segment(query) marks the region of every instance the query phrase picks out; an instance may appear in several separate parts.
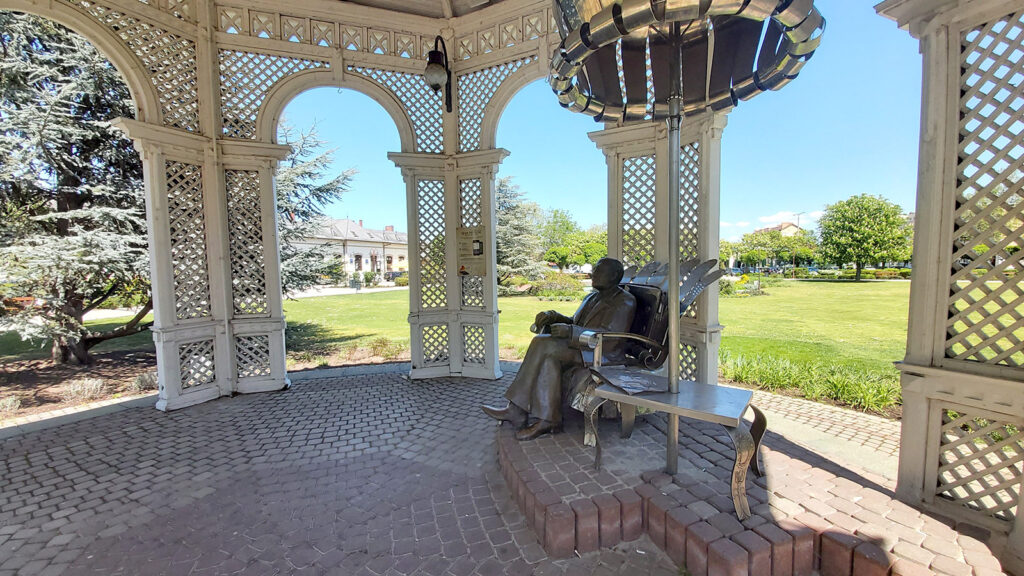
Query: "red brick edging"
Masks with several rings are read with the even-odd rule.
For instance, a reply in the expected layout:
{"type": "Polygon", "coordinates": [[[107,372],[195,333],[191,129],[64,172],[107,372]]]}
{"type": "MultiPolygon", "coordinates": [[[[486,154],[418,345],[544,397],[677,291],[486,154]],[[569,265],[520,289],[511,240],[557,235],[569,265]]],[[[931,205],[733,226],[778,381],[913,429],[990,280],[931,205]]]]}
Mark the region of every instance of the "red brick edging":
{"type": "Polygon", "coordinates": [[[876,545],[836,528],[830,523],[809,513],[793,518],[764,523],[740,522],[731,514],[722,512],[703,518],[674,496],[687,491],[666,493],[660,488],[672,483],[672,478],[664,473],[645,473],[641,485],[566,503],[532,466],[510,427],[500,426],[497,433],[499,463],[510,492],[547,554],[554,558],[569,558],[577,551],[582,554],[636,539],[645,533],[679,566],[684,566],[692,576],[767,574],[774,576],[806,576],[817,570],[824,576],[875,576],[928,574],[926,567],[900,560],[894,565],[892,556],[876,545]]]}

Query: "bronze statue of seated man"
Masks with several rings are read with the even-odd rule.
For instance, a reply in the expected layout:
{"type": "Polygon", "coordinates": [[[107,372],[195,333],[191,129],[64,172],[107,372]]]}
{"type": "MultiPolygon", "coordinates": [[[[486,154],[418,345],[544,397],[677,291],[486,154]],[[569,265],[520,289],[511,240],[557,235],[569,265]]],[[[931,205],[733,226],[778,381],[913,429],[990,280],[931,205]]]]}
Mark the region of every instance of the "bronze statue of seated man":
{"type": "MultiPolygon", "coordinates": [[[[622,263],[612,258],[602,258],[592,271],[593,292],[586,297],[572,318],[554,311],[540,312],[536,317],[535,323],[538,333],[548,327],[550,334],[540,333],[533,338],[517,375],[505,394],[509,402],[506,407],[482,406],[483,412],[496,419],[510,422],[518,428],[517,435],[518,440],[531,440],[561,427],[563,398],[573,391],[561,389],[563,372],[591,363],[593,352],[579,343],[580,334],[587,331],[626,332],[631,327],[636,309],[636,301],[629,292],[619,287],[624,271],[622,263]],[[530,425],[529,416],[538,419],[530,425]]],[[[613,360],[623,355],[615,345],[607,347],[602,357],[613,360]]],[[[574,389],[590,377],[585,371],[577,370],[578,374],[572,383],[574,389]]]]}

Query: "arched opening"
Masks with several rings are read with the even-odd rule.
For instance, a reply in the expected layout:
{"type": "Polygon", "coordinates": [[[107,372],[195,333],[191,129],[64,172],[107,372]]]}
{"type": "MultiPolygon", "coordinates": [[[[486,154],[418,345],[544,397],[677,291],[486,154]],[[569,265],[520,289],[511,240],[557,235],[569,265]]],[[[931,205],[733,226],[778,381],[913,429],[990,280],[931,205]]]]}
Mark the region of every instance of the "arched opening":
{"type": "Polygon", "coordinates": [[[283,305],[288,323],[286,334],[287,363],[291,371],[359,363],[373,363],[408,359],[409,335],[406,318],[409,312],[409,250],[406,189],[401,173],[386,155],[403,149],[404,142],[391,110],[360,90],[317,87],[305,89],[287,101],[278,115],[276,142],[292,146],[292,154],[279,164],[276,180],[283,288],[287,299],[283,305]]]}
{"type": "Polygon", "coordinates": [[[156,387],[148,373],[154,369],[153,341],[148,331],[152,306],[146,197],[142,162],[131,141],[109,123],[118,118],[151,118],[158,113],[151,87],[136,74],[136,62],[107,32],[87,26],[61,6],[39,15],[20,11],[0,11],[4,65],[0,125],[4,161],[0,183],[0,302],[0,361],[6,384],[1,400],[6,417],[156,387]]]}
{"type": "MultiPolygon", "coordinates": [[[[531,337],[527,329],[533,314],[548,307],[569,315],[575,311],[589,283],[586,276],[595,261],[607,253],[608,194],[607,169],[604,156],[588,137],[588,133],[601,128],[591,118],[569,113],[559,106],[544,79],[530,81],[524,76],[518,84],[511,80],[513,93],[497,94],[491,104],[501,106],[492,110],[497,115],[492,135],[495,145],[510,151],[497,174],[496,197],[499,295],[504,296],[499,342],[503,358],[520,359],[531,337]]],[[[485,119],[484,140],[488,140],[489,127],[485,119]]]]}

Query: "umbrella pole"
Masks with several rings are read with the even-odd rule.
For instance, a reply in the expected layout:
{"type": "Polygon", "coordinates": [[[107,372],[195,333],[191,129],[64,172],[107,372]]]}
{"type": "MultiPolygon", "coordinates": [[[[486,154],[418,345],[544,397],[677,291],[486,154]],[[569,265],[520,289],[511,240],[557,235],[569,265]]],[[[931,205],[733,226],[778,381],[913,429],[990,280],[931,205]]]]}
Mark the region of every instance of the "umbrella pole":
{"type": "MultiPolygon", "coordinates": [[[[679,354],[680,286],[680,216],[679,212],[680,168],[680,131],[682,111],[681,77],[680,28],[678,23],[673,23],[672,36],[673,45],[671,69],[673,89],[668,101],[669,108],[668,127],[668,276],[668,305],[669,327],[667,344],[669,391],[674,394],[679,392],[680,362],[679,354]]],[[[678,454],[679,420],[678,415],[668,414],[666,458],[666,473],[674,475],[678,470],[678,454]]]]}

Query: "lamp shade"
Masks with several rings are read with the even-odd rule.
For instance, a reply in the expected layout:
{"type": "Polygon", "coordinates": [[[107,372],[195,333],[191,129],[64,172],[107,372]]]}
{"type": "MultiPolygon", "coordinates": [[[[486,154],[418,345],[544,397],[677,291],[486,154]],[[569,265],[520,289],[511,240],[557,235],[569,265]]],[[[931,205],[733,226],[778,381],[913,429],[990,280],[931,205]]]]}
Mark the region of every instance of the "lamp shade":
{"type": "Polygon", "coordinates": [[[438,50],[431,50],[428,54],[427,60],[428,60],[424,73],[425,80],[434,91],[438,91],[445,86],[448,80],[448,73],[443,53],[438,50]]]}

